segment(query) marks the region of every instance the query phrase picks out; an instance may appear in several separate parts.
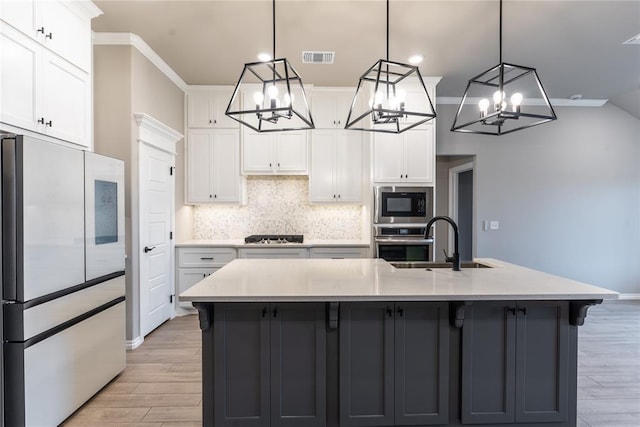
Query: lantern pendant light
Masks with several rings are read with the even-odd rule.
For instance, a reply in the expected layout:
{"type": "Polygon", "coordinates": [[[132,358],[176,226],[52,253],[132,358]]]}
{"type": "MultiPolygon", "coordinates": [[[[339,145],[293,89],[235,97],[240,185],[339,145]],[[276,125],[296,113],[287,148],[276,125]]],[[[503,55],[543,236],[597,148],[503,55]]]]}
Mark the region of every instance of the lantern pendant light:
{"type": "MultiPolygon", "coordinates": [[[[314,125],[301,78],[286,58],[246,63],[224,114],[257,132],[273,132],[295,130],[313,129],[314,125]]],[[[273,25],[273,58],[275,58],[276,46],[275,17],[275,0],[272,3],[273,25]]]]}
{"type": "Polygon", "coordinates": [[[424,123],[436,117],[435,110],[417,66],[389,61],[389,0],[386,0],[386,60],[380,59],[361,76],[347,118],[345,129],[349,129],[391,133],[400,133],[424,123]]]}
{"type": "Polygon", "coordinates": [[[500,0],[499,13],[499,64],[469,80],[468,84],[459,106],[451,128],[452,131],[469,133],[495,135],[502,135],[551,121],[557,118],[535,69],[528,67],[506,63],[502,59],[502,0],[500,0]]]}

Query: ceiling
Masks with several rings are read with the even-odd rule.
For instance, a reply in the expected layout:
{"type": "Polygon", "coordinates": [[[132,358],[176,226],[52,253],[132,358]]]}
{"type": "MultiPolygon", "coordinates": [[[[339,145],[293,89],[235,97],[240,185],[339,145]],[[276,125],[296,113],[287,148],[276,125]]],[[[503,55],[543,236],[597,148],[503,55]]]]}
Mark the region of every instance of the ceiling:
{"type": "MultiPolygon", "coordinates": [[[[622,45],[624,41],[640,33],[640,0],[613,1],[551,0],[528,1],[505,0],[503,4],[503,61],[536,68],[550,98],[567,98],[578,93],[585,99],[607,99],[640,119],[640,44],[622,45]]],[[[196,0],[152,1],[93,0],[105,14],[93,20],[93,30],[97,32],[129,32],[137,34],[154,49],[187,84],[235,85],[245,62],[254,62],[258,53],[272,49],[271,0],[196,0]]],[[[385,0],[277,0],[276,5],[276,57],[287,57],[306,83],[322,86],[355,86],[360,75],[377,60],[385,57],[385,0]],[[335,64],[302,64],[302,50],[335,51],[335,64]]],[[[389,60],[406,63],[409,55],[419,53],[425,58],[420,67],[423,76],[444,76],[437,88],[439,97],[460,97],[470,78],[499,63],[498,42],[498,2],[494,0],[390,0],[390,17],[389,60]]]]}

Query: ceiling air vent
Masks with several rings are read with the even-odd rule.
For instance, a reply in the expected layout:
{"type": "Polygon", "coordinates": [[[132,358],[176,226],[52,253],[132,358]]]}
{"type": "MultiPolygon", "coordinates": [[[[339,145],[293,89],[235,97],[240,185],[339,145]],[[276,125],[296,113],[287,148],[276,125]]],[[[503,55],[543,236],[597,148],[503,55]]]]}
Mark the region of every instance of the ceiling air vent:
{"type": "Polygon", "coordinates": [[[302,51],[302,57],[303,63],[324,64],[333,64],[334,60],[335,52],[321,51],[302,51]]]}

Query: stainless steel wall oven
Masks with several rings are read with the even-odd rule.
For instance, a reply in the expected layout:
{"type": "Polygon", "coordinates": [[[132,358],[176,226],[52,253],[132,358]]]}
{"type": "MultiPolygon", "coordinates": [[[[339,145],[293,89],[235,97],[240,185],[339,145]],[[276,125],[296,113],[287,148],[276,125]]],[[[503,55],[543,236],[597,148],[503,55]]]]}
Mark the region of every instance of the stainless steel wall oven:
{"type": "Polygon", "coordinates": [[[400,226],[374,225],[374,236],[375,254],[376,258],[381,258],[387,261],[430,261],[433,242],[433,239],[424,239],[425,226],[400,226]]]}

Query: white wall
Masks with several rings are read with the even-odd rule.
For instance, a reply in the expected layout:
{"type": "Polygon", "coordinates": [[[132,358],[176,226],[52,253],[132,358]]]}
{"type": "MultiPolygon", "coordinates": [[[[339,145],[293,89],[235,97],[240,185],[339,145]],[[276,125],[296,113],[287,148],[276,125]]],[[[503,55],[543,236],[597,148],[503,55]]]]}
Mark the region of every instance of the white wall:
{"type": "Polygon", "coordinates": [[[476,256],[496,258],[626,293],[640,294],[640,120],[609,104],[599,108],[585,108],[569,107],[556,109],[558,121],[499,137],[455,133],[449,131],[456,109],[455,105],[438,105],[437,155],[476,155],[474,196],[476,256]],[[500,230],[482,231],[482,220],[499,220],[500,230]]]}

